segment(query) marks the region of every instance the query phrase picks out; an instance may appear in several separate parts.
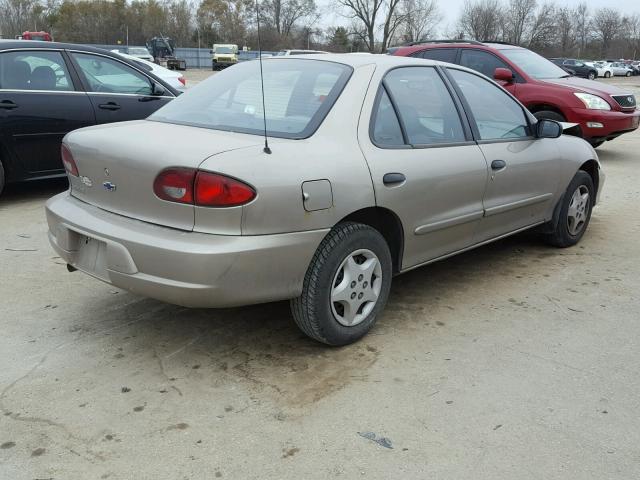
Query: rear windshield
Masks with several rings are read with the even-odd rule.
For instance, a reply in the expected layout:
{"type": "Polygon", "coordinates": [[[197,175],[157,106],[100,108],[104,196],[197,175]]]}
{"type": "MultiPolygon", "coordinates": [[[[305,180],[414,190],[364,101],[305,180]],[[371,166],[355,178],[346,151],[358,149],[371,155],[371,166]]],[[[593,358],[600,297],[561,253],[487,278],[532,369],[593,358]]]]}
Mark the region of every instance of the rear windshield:
{"type": "MultiPolygon", "coordinates": [[[[295,59],[280,59],[263,61],[266,122],[268,136],[287,138],[305,138],[313,134],[329,111],[351,75],[351,67],[333,62],[295,59]]],[[[214,129],[262,135],[264,130],[259,61],[253,60],[230,67],[202,82],[151,115],[150,120],[214,129]]]]}
{"type": "Polygon", "coordinates": [[[545,58],[527,49],[503,49],[499,51],[528,75],[536,79],[549,79],[560,78],[569,76],[566,71],[545,58]]]}

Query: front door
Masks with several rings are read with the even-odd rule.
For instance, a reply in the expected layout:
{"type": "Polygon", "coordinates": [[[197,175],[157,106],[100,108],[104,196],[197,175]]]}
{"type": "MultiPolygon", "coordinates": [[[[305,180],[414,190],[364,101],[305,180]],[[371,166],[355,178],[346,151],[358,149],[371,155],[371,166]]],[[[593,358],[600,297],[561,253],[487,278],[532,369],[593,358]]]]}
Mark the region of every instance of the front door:
{"type": "Polygon", "coordinates": [[[561,163],[558,151],[552,139],[536,139],[532,132],[533,128],[523,107],[514,99],[493,83],[478,75],[449,67],[451,78],[460,90],[471,116],[472,125],[481,150],[486,159],[489,171],[489,178],[483,202],[485,213],[475,238],[476,243],[535,224],[545,219],[552,210],[552,202],[559,185],[558,167],[561,163]]]}
{"type": "Polygon", "coordinates": [[[373,104],[370,128],[360,125],[359,140],[370,168],[378,206],[387,208],[399,215],[404,231],[404,247],[402,268],[405,269],[467,247],[472,243],[473,234],[483,213],[482,199],[487,179],[487,165],[480,149],[473,141],[468,125],[438,70],[433,67],[404,67],[391,70],[386,75],[373,104]]]}
{"type": "Polygon", "coordinates": [[[25,50],[0,52],[0,134],[3,143],[9,149],[13,165],[14,176],[20,178],[60,174],[64,172],[60,154],[60,146],[62,138],[69,131],[96,123],[91,104],[86,94],[77,89],[61,52],[53,50],[25,50]]]}
{"type": "Polygon", "coordinates": [[[174,97],[167,91],[164,95],[152,95],[154,80],[127,64],[110,57],[89,53],[71,52],[71,57],[75,62],[85,84],[86,89],[95,111],[97,124],[143,119],[150,115],[174,97]]]}
{"type": "Polygon", "coordinates": [[[512,94],[515,95],[519,77],[504,61],[492,53],[487,51],[469,48],[465,48],[461,50],[459,64],[463,66],[477,71],[492,79],[494,78],[494,73],[496,68],[504,68],[512,71],[515,76],[515,81],[502,84],[503,87],[512,94]]]}

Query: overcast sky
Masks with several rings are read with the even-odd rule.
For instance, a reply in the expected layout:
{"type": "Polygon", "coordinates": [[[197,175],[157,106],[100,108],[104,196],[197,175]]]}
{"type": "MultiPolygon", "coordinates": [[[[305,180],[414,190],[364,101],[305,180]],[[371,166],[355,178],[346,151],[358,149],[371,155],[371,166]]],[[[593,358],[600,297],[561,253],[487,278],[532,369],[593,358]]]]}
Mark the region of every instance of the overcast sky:
{"type": "MultiPolygon", "coordinates": [[[[465,0],[439,0],[439,4],[441,12],[444,17],[438,32],[441,35],[455,25],[455,24],[465,0]]],[[[607,7],[617,9],[623,14],[640,13],[640,0],[586,0],[587,4],[592,11],[603,7],[607,7]]],[[[321,24],[324,27],[335,25],[345,25],[349,23],[341,16],[340,16],[333,0],[315,0],[323,13],[321,24]]],[[[572,7],[580,3],[580,0],[560,0],[553,2],[559,5],[564,5],[572,7]]],[[[539,0],[540,3],[545,0],[539,0]]]]}

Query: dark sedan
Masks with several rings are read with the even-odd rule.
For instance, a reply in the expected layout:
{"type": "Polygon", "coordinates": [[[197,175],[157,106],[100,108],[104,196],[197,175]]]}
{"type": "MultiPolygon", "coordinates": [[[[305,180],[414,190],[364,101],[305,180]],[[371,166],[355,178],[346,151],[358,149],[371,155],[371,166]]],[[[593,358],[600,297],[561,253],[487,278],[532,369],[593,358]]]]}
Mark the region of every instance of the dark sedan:
{"type": "Polygon", "coordinates": [[[552,58],[551,61],[557,65],[579,77],[586,78],[592,80],[596,79],[598,77],[598,73],[596,67],[590,66],[579,60],[574,59],[558,58],[552,58]]]}
{"type": "Polygon", "coordinates": [[[60,151],[61,140],[66,133],[85,126],[145,118],[181,93],[134,62],[107,51],[85,46],[51,42],[0,40],[0,193],[5,183],[65,176],[60,151]]]}

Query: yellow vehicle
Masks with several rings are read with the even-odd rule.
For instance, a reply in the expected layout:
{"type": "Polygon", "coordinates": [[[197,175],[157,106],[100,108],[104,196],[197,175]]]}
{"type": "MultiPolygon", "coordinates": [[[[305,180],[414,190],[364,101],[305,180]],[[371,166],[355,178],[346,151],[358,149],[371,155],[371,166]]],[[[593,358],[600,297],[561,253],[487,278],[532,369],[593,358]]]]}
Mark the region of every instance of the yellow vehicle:
{"type": "Polygon", "coordinates": [[[238,46],[234,44],[214,44],[211,51],[212,57],[212,70],[220,70],[237,63],[238,61],[238,46]]]}

